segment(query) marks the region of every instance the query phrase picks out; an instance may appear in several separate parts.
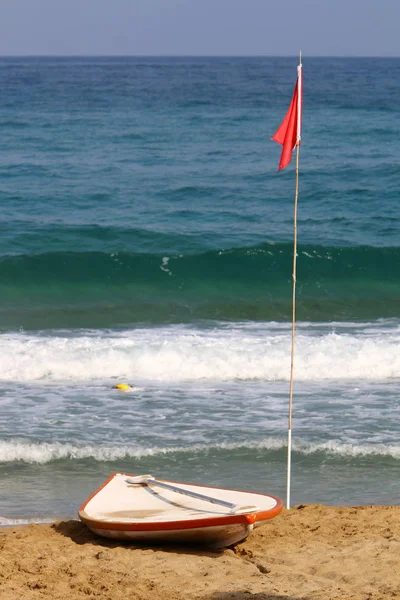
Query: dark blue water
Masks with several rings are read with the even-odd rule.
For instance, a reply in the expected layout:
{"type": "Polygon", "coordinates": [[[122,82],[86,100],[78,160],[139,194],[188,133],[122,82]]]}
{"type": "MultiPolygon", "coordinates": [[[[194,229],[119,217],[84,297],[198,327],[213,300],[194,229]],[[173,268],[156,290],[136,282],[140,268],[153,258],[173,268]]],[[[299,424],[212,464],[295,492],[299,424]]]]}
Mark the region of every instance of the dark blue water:
{"type": "MultiPolygon", "coordinates": [[[[76,506],[113,470],[148,471],[164,477],[284,493],[287,403],[290,356],[294,163],[277,175],[280,147],[270,140],[289,106],[296,75],[296,58],[0,58],[0,384],[0,474],[6,494],[0,504],[0,514],[8,518],[74,513],[76,506]],[[119,381],[133,382],[137,391],[124,395],[111,389],[119,381]]],[[[397,392],[400,370],[399,128],[400,59],[304,59],[304,104],[298,221],[297,302],[298,335],[296,344],[293,493],[295,502],[356,503],[393,503],[400,451],[397,392]]]]}

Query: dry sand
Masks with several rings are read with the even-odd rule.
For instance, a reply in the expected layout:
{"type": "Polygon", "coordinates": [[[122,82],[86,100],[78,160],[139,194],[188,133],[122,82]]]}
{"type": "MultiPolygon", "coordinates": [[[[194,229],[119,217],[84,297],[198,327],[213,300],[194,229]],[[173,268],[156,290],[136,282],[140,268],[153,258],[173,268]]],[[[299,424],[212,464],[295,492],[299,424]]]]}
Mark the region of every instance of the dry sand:
{"type": "Polygon", "coordinates": [[[247,540],[233,548],[218,552],[180,548],[141,547],[121,544],[97,537],[78,521],[64,521],[49,525],[31,525],[0,530],[0,600],[77,600],[94,598],[104,600],[284,600],[383,600],[400,599],[400,507],[328,507],[317,505],[305,505],[286,511],[252,533],[247,540]]]}

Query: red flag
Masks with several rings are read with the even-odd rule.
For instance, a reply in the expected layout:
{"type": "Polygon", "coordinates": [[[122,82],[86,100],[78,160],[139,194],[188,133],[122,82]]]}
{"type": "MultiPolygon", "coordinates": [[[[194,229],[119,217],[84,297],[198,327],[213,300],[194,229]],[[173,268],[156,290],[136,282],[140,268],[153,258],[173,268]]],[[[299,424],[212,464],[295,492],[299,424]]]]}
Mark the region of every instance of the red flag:
{"type": "Polygon", "coordinates": [[[300,145],[301,137],[302,98],[302,65],[298,65],[298,76],[290,106],[279,128],[271,139],[275,141],[283,146],[278,171],[284,168],[290,163],[292,156],[292,152],[296,145],[300,145]]]}

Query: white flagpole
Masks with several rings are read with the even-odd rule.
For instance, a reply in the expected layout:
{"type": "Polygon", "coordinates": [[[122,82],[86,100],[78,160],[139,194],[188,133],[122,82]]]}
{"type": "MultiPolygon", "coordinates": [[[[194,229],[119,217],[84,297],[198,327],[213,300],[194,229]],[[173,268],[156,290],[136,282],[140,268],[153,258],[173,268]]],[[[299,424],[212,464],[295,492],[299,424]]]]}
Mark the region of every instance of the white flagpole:
{"type": "Polygon", "coordinates": [[[301,51],[300,53],[298,70],[298,79],[297,128],[296,151],[296,176],[294,206],[294,227],[293,260],[292,287],[292,327],[291,350],[290,384],[289,391],[288,439],[287,470],[287,496],[286,503],[287,509],[290,509],[291,479],[291,464],[292,442],[292,421],[293,399],[294,365],[295,332],[296,286],[297,238],[297,210],[299,187],[299,151],[301,138],[302,92],[302,74],[301,51]]]}

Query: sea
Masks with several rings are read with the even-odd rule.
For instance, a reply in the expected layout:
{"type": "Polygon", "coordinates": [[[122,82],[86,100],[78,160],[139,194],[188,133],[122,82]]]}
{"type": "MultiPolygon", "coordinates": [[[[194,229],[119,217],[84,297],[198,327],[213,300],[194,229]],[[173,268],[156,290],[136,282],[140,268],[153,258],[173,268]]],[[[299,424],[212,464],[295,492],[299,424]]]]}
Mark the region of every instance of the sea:
{"type": "MultiPolygon", "coordinates": [[[[79,506],[112,473],[148,474],[164,479],[263,492],[286,499],[291,332],[295,162],[277,173],[281,147],[270,139],[289,107],[297,74],[297,57],[1,57],[0,70],[0,526],[76,517],[79,506]],[[120,382],[132,386],[127,392],[114,388],[120,382]]],[[[303,128],[299,159],[295,341],[294,345],[291,504],[386,505],[399,503],[400,447],[400,58],[316,58],[304,56],[303,128]]]]}

